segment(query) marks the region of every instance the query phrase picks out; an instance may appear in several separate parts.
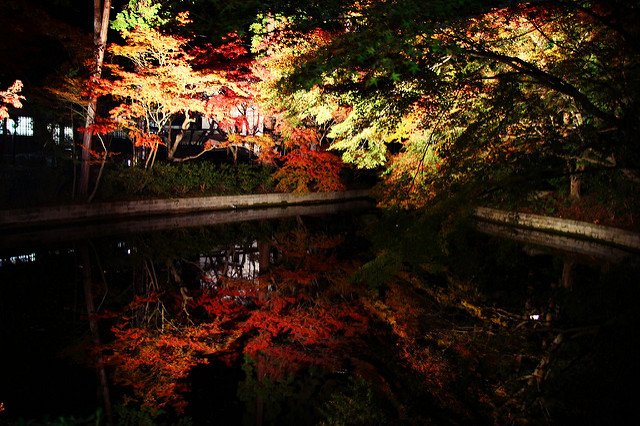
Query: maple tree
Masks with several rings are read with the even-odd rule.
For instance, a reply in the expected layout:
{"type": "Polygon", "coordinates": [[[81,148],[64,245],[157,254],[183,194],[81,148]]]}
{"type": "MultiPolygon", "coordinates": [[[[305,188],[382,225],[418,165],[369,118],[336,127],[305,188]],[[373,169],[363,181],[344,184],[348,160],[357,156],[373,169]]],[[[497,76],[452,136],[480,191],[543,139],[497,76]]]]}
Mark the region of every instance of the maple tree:
{"type": "Polygon", "coordinates": [[[299,90],[288,93],[281,91],[280,81],[293,73],[298,62],[331,40],[332,34],[319,28],[308,31],[298,31],[290,28],[289,19],[281,15],[263,15],[253,26],[252,52],[258,57],[253,66],[254,72],[260,79],[257,85],[259,105],[274,118],[275,126],[274,131],[278,137],[274,149],[282,156],[280,160],[282,165],[274,176],[278,183],[278,188],[284,191],[305,192],[310,190],[333,191],[345,189],[340,178],[340,173],[344,166],[338,157],[326,151],[331,141],[329,135],[334,125],[344,117],[345,111],[337,98],[315,87],[309,90],[299,90]]]}
{"type": "MultiPolygon", "coordinates": [[[[116,45],[111,46],[110,51],[115,55],[128,59],[134,67],[133,72],[117,64],[110,64],[110,69],[116,80],[106,83],[102,90],[123,102],[111,110],[110,115],[129,131],[135,145],[150,149],[144,166],[152,167],[160,146],[165,145],[167,149],[167,158],[171,161],[185,161],[186,157],[176,157],[176,152],[185,133],[194,121],[197,113],[204,113],[206,104],[203,94],[215,92],[225,81],[223,76],[209,73],[205,75],[194,71],[190,64],[191,56],[187,54],[183,47],[187,40],[178,36],[164,34],[157,29],[140,27],[123,33],[126,44],[122,46],[116,45]],[[180,123],[175,136],[173,125],[174,121],[180,123]]],[[[210,146],[205,146],[203,150],[209,150],[210,146]]]]}
{"type": "Polygon", "coordinates": [[[20,93],[23,87],[21,80],[17,80],[6,90],[0,90],[0,120],[2,120],[9,117],[9,107],[18,108],[22,108],[22,103],[21,101],[25,98],[20,93]]]}
{"type": "Polygon", "coordinates": [[[327,191],[337,191],[344,190],[344,185],[340,179],[340,174],[343,164],[339,157],[328,152],[310,149],[303,145],[292,150],[285,155],[283,160],[283,164],[274,174],[274,179],[278,182],[276,188],[283,192],[293,192],[302,193],[312,191],[326,192],[327,191]]]}
{"type": "Polygon", "coordinates": [[[234,32],[224,35],[218,44],[208,43],[194,47],[191,52],[195,57],[193,66],[202,72],[223,74],[229,83],[221,87],[208,97],[203,118],[208,121],[209,126],[213,131],[211,136],[216,138],[216,146],[231,151],[235,164],[237,161],[238,151],[241,147],[251,150],[253,154],[260,155],[266,162],[272,151],[273,142],[272,138],[264,133],[264,112],[259,109],[256,99],[258,78],[253,69],[254,57],[246,46],[246,37],[234,32]]]}
{"type": "MultiPolygon", "coordinates": [[[[93,17],[94,61],[92,65],[91,79],[95,81],[100,79],[102,75],[102,69],[106,47],[109,17],[111,8],[111,0],[94,0],[93,17]]],[[[86,132],[83,137],[81,161],[81,168],[79,188],[79,192],[80,196],[86,196],[88,192],[90,176],[90,153],[92,149],[92,132],[86,132]]],[[[89,128],[94,124],[96,115],[98,97],[98,93],[90,93],[88,104],[87,103],[85,128],[89,128]]]]}
{"type": "MultiPolygon", "coordinates": [[[[341,151],[344,160],[366,168],[381,168],[393,200],[406,205],[421,205],[440,193],[474,182],[486,190],[507,181],[508,176],[522,176],[526,182],[537,182],[537,175],[568,173],[577,178],[585,167],[625,169],[632,176],[637,162],[629,135],[638,127],[632,93],[637,93],[638,83],[633,69],[639,57],[631,42],[636,39],[631,26],[625,26],[634,14],[633,6],[624,6],[627,16],[607,2],[549,2],[504,6],[499,3],[402,1],[398,2],[362,2],[344,3],[341,28],[334,27],[331,38],[300,57],[292,71],[276,79],[281,98],[300,92],[321,92],[323,99],[337,98],[337,103],[348,107],[346,117],[333,125],[328,135],[334,149],[341,151]],[[407,195],[403,200],[392,195],[407,195]]],[[[285,23],[290,33],[310,24],[291,19],[285,23]]]]}

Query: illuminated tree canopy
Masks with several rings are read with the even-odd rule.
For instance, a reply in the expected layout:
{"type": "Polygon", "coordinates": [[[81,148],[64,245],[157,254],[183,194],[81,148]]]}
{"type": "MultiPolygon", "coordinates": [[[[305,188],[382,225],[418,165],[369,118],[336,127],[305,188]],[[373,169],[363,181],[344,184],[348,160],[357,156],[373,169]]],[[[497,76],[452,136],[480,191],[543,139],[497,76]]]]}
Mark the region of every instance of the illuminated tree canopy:
{"type": "MultiPolygon", "coordinates": [[[[293,96],[301,91],[320,93],[323,100],[336,99],[335,104],[350,109],[344,120],[333,125],[328,135],[334,148],[342,153],[344,160],[365,167],[385,167],[387,182],[411,190],[409,203],[423,203],[444,189],[470,182],[483,182],[489,188],[508,175],[532,176],[542,173],[557,173],[567,166],[572,172],[578,163],[637,171],[638,159],[634,135],[638,129],[638,52],[633,41],[637,39],[637,28],[632,19],[638,15],[636,5],[604,2],[524,2],[506,6],[499,2],[487,5],[479,2],[419,2],[408,0],[360,2],[349,4],[343,11],[343,27],[332,31],[330,40],[296,56],[295,66],[273,86],[293,96]]],[[[310,106],[291,103],[293,111],[311,111],[310,106]]],[[[298,28],[295,20],[287,21],[290,35],[298,28]]]]}
{"type": "Polygon", "coordinates": [[[123,34],[126,44],[121,46],[115,44],[111,48],[111,52],[129,60],[133,66],[133,71],[118,65],[111,66],[111,70],[116,79],[111,82],[105,82],[104,92],[123,102],[110,111],[110,116],[130,131],[136,145],[149,147],[152,153],[149,157],[152,166],[159,144],[167,144],[168,160],[174,160],[176,151],[185,131],[193,121],[196,113],[204,113],[206,103],[202,95],[209,91],[217,91],[225,79],[221,75],[196,73],[190,66],[191,57],[182,49],[187,40],[176,36],[166,35],[155,29],[139,27],[123,34]],[[163,139],[158,135],[167,128],[171,129],[174,120],[181,120],[180,129],[174,138],[170,133],[163,139]]]}
{"type": "Polygon", "coordinates": [[[167,159],[173,162],[191,156],[175,157],[182,136],[199,115],[224,135],[215,143],[236,153],[239,147],[247,147],[268,163],[283,167],[279,175],[282,189],[340,188],[335,174],[346,166],[375,170],[383,180],[382,192],[390,203],[406,206],[424,205],[435,197],[463,188],[477,195],[503,188],[530,184],[532,189],[556,177],[570,178],[572,195],[579,196],[579,178],[599,170],[633,181],[640,181],[635,136],[638,131],[638,4],[611,0],[585,1],[562,0],[518,2],[461,0],[457,1],[430,0],[312,1],[130,1],[114,17],[110,27],[122,33],[110,49],[111,72],[103,91],[106,103],[116,100],[121,106],[110,105],[111,117],[132,133],[138,144],[154,148],[166,143],[167,159]],[[322,152],[312,163],[331,165],[311,172],[303,160],[322,152]],[[274,123],[264,135],[253,124],[274,123]],[[162,127],[173,128],[171,137],[160,136],[162,127]],[[188,12],[191,20],[179,25],[177,18],[188,12]],[[157,55],[142,64],[136,55],[157,55]],[[260,118],[250,124],[249,111],[256,111],[260,118]]]}
{"type": "MultiPolygon", "coordinates": [[[[277,413],[263,419],[264,406],[314,398],[296,391],[299,381],[315,382],[314,389],[340,391],[317,399],[341,419],[362,408],[362,424],[393,423],[377,411],[369,386],[378,388],[400,423],[471,423],[526,424],[564,420],[575,412],[587,419],[597,394],[605,417],[624,404],[616,401],[620,375],[628,365],[605,366],[605,360],[627,358],[634,344],[636,287],[626,285],[637,269],[637,259],[624,259],[620,268],[578,269],[578,252],[555,258],[538,248],[520,251],[479,234],[471,212],[482,206],[567,217],[579,209],[592,183],[625,206],[620,216],[603,196],[595,201],[612,225],[638,229],[640,169],[640,1],[608,0],[325,0],[115,0],[110,22],[111,0],[95,0],[93,46],[89,27],[54,41],[51,57],[64,49],[70,58],[59,58],[36,83],[0,68],[0,154],[2,178],[13,177],[11,199],[35,168],[56,170],[47,191],[102,201],[275,192],[342,191],[366,186],[384,209],[325,217],[297,215],[280,233],[265,218],[257,231],[248,222],[212,229],[178,229],[143,237],[137,233],[104,249],[126,252],[126,263],[111,271],[99,265],[100,252],[89,244],[68,251],[73,274],[82,276],[88,303],[95,283],[105,283],[105,299],[87,310],[98,368],[115,380],[124,408],[151,410],[152,416],[188,416],[197,395],[196,375],[219,364],[238,373],[233,391],[258,413],[255,424],[287,422],[277,413]],[[31,110],[38,88],[57,99],[47,106],[58,121],[25,117],[31,134],[11,132],[31,110]],[[16,151],[44,134],[58,156],[49,158],[16,151]],[[606,385],[584,398],[573,380],[590,381],[606,385]],[[536,202],[549,195],[565,203],[563,212],[536,202]],[[212,245],[218,234],[228,233],[234,244],[212,245]],[[127,284],[124,292],[106,289],[108,280],[127,284]],[[326,234],[338,217],[351,223],[326,234]],[[113,184],[100,194],[97,187],[111,176],[113,184]],[[97,321],[108,325],[101,344],[97,321]],[[575,277],[584,278],[584,288],[572,288],[575,277]],[[93,194],[86,197],[89,180],[95,182],[93,194]],[[575,394],[565,399],[564,386],[575,394]],[[117,299],[110,308],[106,294],[117,299]]],[[[56,0],[46,9],[62,15],[74,9],[71,0],[56,0]]],[[[46,0],[16,0],[22,13],[46,0]]],[[[19,273],[21,256],[0,263],[19,273]]],[[[200,223],[187,215],[163,220],[168,226],[179,221],[200,223]]],[[[34,39],[18,24],[19,41],[34,39]]],[[[25,190],[30,205],[46,204],[25,190]]]]}

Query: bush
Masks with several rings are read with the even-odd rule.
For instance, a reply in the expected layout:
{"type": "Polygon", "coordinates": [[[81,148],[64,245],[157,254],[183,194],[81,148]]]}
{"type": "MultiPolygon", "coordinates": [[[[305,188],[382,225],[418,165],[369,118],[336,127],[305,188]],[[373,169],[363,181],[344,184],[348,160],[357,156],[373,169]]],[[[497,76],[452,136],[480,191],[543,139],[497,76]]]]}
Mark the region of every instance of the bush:
{"type": "Polygon", "coordinates": [[[105,172],[97,198],[101,200],[108,200],[138,198],[162,198],[213,195],[229,195],[272,191],[271,175],[272,169],[262,166],[243,165],[233,166],[224,164],[220,165],[204,162],[169,164],[157,164],[153,169],[149,170],[133,167],[118,166],[109,169],[105,172]]]}

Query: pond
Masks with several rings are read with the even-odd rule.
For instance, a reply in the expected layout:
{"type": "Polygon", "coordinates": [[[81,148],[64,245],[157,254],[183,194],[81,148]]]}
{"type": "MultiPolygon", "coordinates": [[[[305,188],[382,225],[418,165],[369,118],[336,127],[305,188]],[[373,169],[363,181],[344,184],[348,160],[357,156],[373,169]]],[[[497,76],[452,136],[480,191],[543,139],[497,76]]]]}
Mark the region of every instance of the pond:
{"type": "Polygon", "coordinates": [[[611,260],[551,251],[482,235],[468,229],[455,232],[443,257],[421,258],[422,247],[413,247],[417,256],[390,267],[378,236],[396,233],[392,225],[362,206],[330,215],[321,209],[244,213],[243,221],[211,215],[183,216],[152,220],[6,235],[0,251],[0,334],[4,361],[0,366],[0,423],[17,424],[310,424],[504,424],[626,421],[634,416],[632,395],[622,390],[637,383],[638,359],[633,349],[637,343],[638,260],[634,254],[611,260]]]}

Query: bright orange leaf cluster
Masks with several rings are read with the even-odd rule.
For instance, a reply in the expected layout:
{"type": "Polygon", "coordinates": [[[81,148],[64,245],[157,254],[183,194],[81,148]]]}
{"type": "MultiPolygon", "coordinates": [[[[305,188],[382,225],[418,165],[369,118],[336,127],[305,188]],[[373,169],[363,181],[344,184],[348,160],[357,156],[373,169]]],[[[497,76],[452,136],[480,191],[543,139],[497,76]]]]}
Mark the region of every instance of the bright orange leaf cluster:
{"type": "Polygon", "coordinates": [[[7,118],[9,117],[8,108],[10,106],[16,108],[22,108],[22,100],[24,100],[24,96],[20,95],[23,85],[20,80],[17,80],[5,91],[0,90],[0,120],[7,118]]]}

